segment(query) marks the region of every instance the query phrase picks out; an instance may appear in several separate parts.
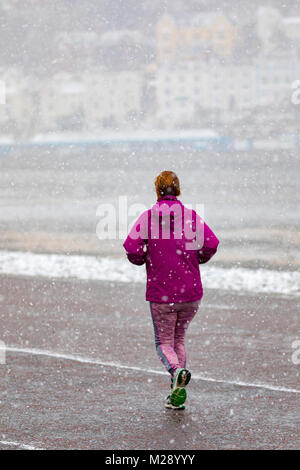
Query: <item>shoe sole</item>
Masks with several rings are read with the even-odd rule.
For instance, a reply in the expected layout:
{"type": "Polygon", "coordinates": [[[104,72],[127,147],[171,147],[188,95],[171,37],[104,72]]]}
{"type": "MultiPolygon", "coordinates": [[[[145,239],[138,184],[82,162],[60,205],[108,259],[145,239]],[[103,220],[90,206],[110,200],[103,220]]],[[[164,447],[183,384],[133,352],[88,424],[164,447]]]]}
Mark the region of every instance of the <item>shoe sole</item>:
{"type": "Polygon", "coordinates": [[[175,406],[171,404],[165,404],[165,408],[167,409],[178,410],[185,410],[185,406],[183,405],[179,406],[175,406]]]}
{"type": "Polygon", "coordinates": [[[174,406],[178,406],[183,405],[186,400],[187,396],[187,394],[185,388],[188,384],[191,378],[191,373],[186,369],[182,369],[178,372],[172,393],[170,397],[171,404],[174,406]],[[184,374],[182,373],[185,372],[184,374]]]}

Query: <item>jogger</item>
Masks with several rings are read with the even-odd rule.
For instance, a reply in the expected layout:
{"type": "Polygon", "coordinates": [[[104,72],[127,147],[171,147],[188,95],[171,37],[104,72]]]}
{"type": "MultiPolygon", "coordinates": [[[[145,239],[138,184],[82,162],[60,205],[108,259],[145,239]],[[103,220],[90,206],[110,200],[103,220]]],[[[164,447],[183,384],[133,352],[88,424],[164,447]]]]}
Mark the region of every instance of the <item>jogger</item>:
{"type": "Polygon", "coordinates": [[[189,324],[197,313],[201,300],[192,302],[166,304],[150,302],[150,307],[154,329],[156,350],[159,357],[165,366],[169,373],[173,376],[176,369],[186,367],[186,353],[184,341],[186,332],[189,324]]]}
{"type": "Polygon", "coordinates": [[[185,206],[177,198],[180,194],[180,185],[179,180],[175,173],[170,171],[164,171],[156,177],[155,184],[157,201],[152,208],[142,213],[132,227],[128,236],[123,244],[129,261],[136,265],[146,264],[147,279],[146,300],[150,302],[150,308],[154,327],[156,348],[158,355],[171,376],[171,392],[164,403],[166,408],[183,410],[187,394],[185,389],[191,378],[191,373],[186,367],[186,354],[184,342],[186,330],[197,312],[203,293],[199,265],[208,262],[216,252],[219,241],[213,232],[199,215],[193,210],[185,206]]]}

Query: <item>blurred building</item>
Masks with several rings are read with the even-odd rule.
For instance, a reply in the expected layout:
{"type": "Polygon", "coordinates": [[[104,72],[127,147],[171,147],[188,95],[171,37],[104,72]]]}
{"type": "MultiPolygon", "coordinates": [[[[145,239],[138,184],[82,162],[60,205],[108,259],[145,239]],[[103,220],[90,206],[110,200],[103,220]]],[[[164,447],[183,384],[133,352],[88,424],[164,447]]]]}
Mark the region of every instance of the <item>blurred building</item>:
{"type": "Polygon", "coordinates": [[[300,38],[300,17],[298,16],[296,17],[287,17],[282,19],[282,27],[283,31],[288,38],[292,40],[296,40],[298,45],[299,44],[300,38]]]}
{"type": "Polygon", "coordinates": [[[272,7],[260,7],[257,11],[257,35],[261,42],[262,46],[262,52],[266,54],[270,53],[276,46],[274,39],[276,32],[280,30],[281,26],[281,21],[282,19],[279,11],[272,7]]]}
{"type": "Polygon", "coordinates": [[[53,69],[58,71],[63,70],[70,73],[76,73],[76,71],[80,71],[89,67],[95,62],[95,58],[99,55],[99,45],[100,37],[95,31],[73,31],[69,32],[57,32],[53,39],[52,57],[53,69]]]}
{"type": "Polygon", "coordinates": [[[157,69],[156,75],[155,86],[157,109],[156,113],[157,121],[166,127],[199,125],[206,114],[212,112],[217,114],[218,121],[225,122],[233,116],[237,117],[245,111],[266,106],[278,107],[279,111],[284,100],[289,102],[291,94],[291,84],[300,74],[299,60],[292,50],[290,53],[256,57],[251,63],[237,64],[233,62],[223,64],[212,59],[209,63],[201,61],[187,61],[176,64],[172,63],[163,65],[157,69]]]}
{"type": "Polygon", "coordinates": [[[3,67],[0,71],[0,80],[5,81],[6,95],[6,104],[0,106],[0,123],[2,134],[11,134],[25,138],[39,132],[58,131],[82,132],[106,128],[119,129],[165,127],[165,128],[215,126],[232,122],[251,112],[254,120],[260,108],[271,107],[275,120],[279,118],[281,105],[290,101],[292,83],[300,77],[300,17],[283,17],[277,8],[260,7],[251,22],[233,21],[224,14],[206,13],[177,17],[165,15],[156,23],[156,35],[149,38],[143,31],[126,29],[110,29],[99,32],[85,31],[60,32],[55,35],[55,59],[51,74],[31,75],[16,67],[3,67]],[[157,55],[153,54],[155,39],[157,55]],[[251,50],[251,39],[255,45],[251,50]]]}
{"type": "Polygon", "coordinates": [[[207,63],[199,61],[192,61],[174,65],[166,65],[158,69],[156,79],[157,120],[167,127],[201,121],[201,113],[206,110],[213,111],[236,111],[251,108],[255,101],[255,72],[252,66],[231,64],[223,65],[214,61],[207,63]]]}
{"type": "Polygon", "coordinates": [[[0,105],[0,126],[3,134],[7,134],[21,136],[27,134],[32,121],[32,117],[35,113],[35,102],[33,98],[33,90],[31,86],[32,84],[29,78],[23,76],[21,69],[15,67],[9,69],[3,68],[0,72],[1,79],[5,84],[5,104],[0,105]]]}
{"type": "Polygon", "coordinates": [[[278,9],[271,7],[259,7],[257,13],[257,33],[262,45],[262,50],[263,54],[267,55],[279,49],[294,49],[300,47],[300,16],[287,17],[283,17],[278,9]]]}
{"type": "Polygon", "coordinates": [[[84,108],[86,126],[90,128],[107,127],[134,127],[142,106],[142,77],[140,73],[128,71],[116,72],[106,72],[99,70],[100,71],[89,72],[83,77],[87,86],[87,90],[84,108]]]}
{"type": "Polygon", "coordinates": [[[238,39],[238,27],[233,24],[224,14],[204,13],[184,17],[174,18],[168,15],[164,15],[158,22],[156,28],[157,54],[157,61],[160,64],[174,60],[181,60],[199,58],[199,54],[212,53],[221,56],[227,56],[231,55],[235,44],[238,39]]]}
{"type": "Polygon", "coordinates": [[[84,126],[84,105],[86,98],[87,88],[85,83],[81,80],[72,78],[69,74],[58,74],[51,80],[46,79],[42,81],[40,91],[40,101],[39,114],[41,125],[41,130],[45,131],[66,130],[81,130],[84,126]]]}
{"type": "Polygon", "coordinates": [[[61,132],[65,131],[76,132],[105,128],[117,128],[136,127],[142,106],[143,81],[140,73],[125,71],[117,73],[107,72],[100,69],[87,72],[79,78],[67,73],[60,73],[51,78],[39,79],[32,76],[23,77],[20,70],[11,70],[0,75],[6,86],[6,103],[0,106],[0,123],[2,134],[9,134],[18,137],[26,138],[40,132],[61,132]]]}
{"type": "Polygon", "coordinates": [[[291,83],[300,76],[299,59],[294,51],[289,51],[281,54],[274,54],[267,57],[263,56],[260,56],[254,59],[253,65],[255,72],[255,105],[264,106],[280,104],[284,99],[289,100],[291,95],[291,83]]]}

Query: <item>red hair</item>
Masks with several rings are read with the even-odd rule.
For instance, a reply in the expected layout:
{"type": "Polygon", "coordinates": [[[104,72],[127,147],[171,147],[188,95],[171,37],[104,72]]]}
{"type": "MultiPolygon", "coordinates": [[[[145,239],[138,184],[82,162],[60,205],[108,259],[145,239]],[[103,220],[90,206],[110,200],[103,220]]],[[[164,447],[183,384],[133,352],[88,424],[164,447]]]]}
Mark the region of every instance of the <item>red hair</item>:
{"type": "Polygon", "coordinates": [[[155,181],[155,187],[158,200],[159,199],[164,196],[168,195],[179,196],[181,193],[179,180],[176,174],[172,171],[162,171],[157,177],[155,181]]]}

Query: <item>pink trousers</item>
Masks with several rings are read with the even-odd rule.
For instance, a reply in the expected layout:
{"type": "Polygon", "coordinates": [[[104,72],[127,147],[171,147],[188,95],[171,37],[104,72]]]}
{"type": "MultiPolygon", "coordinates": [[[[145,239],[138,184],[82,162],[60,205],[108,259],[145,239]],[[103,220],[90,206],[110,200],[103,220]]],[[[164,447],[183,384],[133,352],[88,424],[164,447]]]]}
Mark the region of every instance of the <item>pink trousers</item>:
{"type": "Polygon", "coordinates": [[[150,307],[154,329],[155,337],[155,343],[158,356],[172,376],[176,369],[186,367],[186,353],[184,341],[187,328],[197,312],[201,301],[198,301],[182,303],[166,304],[150,302],[150,307]]]}

